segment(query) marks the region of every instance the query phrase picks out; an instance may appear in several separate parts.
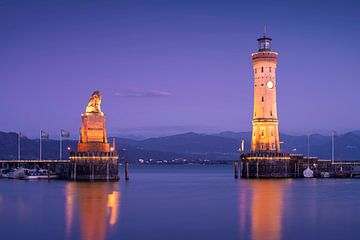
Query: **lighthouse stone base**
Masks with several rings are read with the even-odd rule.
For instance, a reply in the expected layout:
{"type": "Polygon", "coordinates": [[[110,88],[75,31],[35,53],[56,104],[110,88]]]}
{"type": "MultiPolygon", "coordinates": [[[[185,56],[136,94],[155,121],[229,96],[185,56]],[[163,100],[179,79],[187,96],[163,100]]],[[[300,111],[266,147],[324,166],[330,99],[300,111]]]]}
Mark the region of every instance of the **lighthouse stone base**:
{"type": "Polygon", "coordinates": [[[241,156],[240,172],[242,178],[287,178],[296,177],[297,171],[295,171],[296,166],[295,162],[291,160],[290,156],[286,153],[270,152],[250,152],[241,156]]]}

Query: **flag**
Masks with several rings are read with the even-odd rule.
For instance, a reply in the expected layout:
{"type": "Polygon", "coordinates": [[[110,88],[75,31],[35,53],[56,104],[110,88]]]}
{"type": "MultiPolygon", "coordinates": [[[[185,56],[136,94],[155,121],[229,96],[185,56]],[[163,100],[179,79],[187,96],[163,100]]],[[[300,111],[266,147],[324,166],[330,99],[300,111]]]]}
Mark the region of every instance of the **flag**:
{"type": "Polygon", "coordinates": [[[67,131],[63,129],[61,129],[61,137],[67,138],[70,137],[70,133],[67,131]]]}
{"type": "Polygon", "coordinates": [[[45,132],[46,131],[41,130],[41,134],[39,135],[41,135],[41,139],[49,139],[49,133],[45,132]]]}

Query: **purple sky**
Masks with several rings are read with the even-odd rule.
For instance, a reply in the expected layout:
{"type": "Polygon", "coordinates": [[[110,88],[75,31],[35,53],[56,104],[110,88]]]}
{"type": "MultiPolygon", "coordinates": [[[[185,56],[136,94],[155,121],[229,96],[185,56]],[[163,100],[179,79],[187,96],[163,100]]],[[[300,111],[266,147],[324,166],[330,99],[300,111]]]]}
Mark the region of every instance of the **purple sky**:
{"type": "Polygon", "coordinates": [[[80,115],[84,110],[89,97],[94,90],[100,90],[103,94],[102,108],[107,117],[108,131],[112,134],[162,135],[188,131],[213,132],[226,130],[241,131],[251,131],[253,95],[251,53],[257,49],[257,39],[262,33],[263,24],[267,25],[269,35],[273,38],[272,49],[279,52],[279,62],[277,74],[280,131],[290,133],[326,132],[333,128],[339,131],[360,129],[359,70],[360,5],[355,1],[288,1],[209,1],[186,0],[118,1],[32,0],[0,0],[0,82],[2,110],[0,120],[0,131],[21,131],[30,136],[36,136],[41,128],[47,130],[53,135],[61,128],[68,129],[75,137],[80,126],[80,115]]]}

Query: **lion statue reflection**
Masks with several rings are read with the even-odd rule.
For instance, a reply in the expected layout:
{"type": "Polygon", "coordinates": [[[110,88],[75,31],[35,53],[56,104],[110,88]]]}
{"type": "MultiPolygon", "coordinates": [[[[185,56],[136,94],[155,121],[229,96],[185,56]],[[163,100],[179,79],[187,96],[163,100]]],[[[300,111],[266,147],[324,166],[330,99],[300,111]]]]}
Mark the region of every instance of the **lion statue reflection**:
{"type": "Polygon", "coordinates": [[[86,113],[102,113],[101,108],[101,103],[102,95],[100,91],[95,91],[91,96],[91,97],[87,105],[86,109],[86,113]]]}

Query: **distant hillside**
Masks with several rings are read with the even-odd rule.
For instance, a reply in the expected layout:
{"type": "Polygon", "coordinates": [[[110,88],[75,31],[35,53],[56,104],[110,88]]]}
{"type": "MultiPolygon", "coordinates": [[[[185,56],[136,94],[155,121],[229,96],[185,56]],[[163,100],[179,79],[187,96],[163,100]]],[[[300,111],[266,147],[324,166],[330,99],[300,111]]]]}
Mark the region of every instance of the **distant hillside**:
{"type": "MultiPolygon", "coordinates": [[[[116,145],[122,160],[126,159],[132,161],[139,159],[170,160],[178,158],[183,158],[191,160],[207,159],[212,160],[229,160],[238,159],[239,155],[237,151],[240,145],[241,140],[244,139],[246,143],[246,149],[250,148],[251,132],[225,132],[209,135],[190,132],[187,133],[163,137],[151,138],[143,140],[137,140],[126,138],[116,138],[116,145]]],[[[354,131],[336,137],[335,146],[336,160],[360,160],[360,131],[354,131]]],[[[322,159],[331,159],[331,137],[317,134],[310,135],[310,155],[318,157],[322,159]]],[[[16,133],[11,133],[0,132],[0,159],[17,159],[18,137],[16,133]]],[[[280,139],[283,143],[280,148],[284,151],[307,154],[307,136],[294,136],[281,134],[280,139]]],[[[39,158],[39,139],[21,138],[21,159],[35,159],[39,158]]],[[[55,140],[43,140],[43,159],[55,159],[59,158],[59,141],[55,140]]],[[[64,158],[68,158],[68,145],[72,150],[76,149],[77,141],[73,140],[63,140],[63,154],[64,158]]]]}

